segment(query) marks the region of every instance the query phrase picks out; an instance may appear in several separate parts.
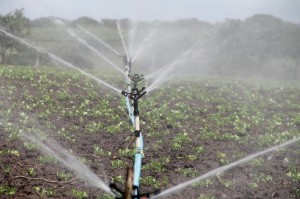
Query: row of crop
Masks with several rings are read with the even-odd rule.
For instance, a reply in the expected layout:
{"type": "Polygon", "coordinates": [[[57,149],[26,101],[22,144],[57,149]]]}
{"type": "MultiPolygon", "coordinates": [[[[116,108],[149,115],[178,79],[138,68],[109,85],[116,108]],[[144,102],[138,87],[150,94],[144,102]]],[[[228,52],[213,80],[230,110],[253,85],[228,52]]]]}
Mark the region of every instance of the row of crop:
{"type": "MultiPolygon", "coordinates": [[[[150,94],[141,102],[141,120],[146,142],[145,154],[149,157],[143,167],[144,177],[141,181],[143,187],[163,187],[173,181],[168,176],[174,171],[177,176],[183,176],[187,179],[204,172],[199,165],[207,166],[206,160],[208,159],[218,165],[223,165],[240,158],[258,149],[273,145],[287,140],[299,134],[299,94],[297,85],[266,84],[252,84],[245,81],[210,79],[201,79],[168,84],[150,94]],[[216,146],[213,150],[211,144],[227,142],[226,146],[216,146]]],[[[114,182],[122,184],[124,180],[121,170],[127,166],[133,152],[128,150],[121,144],[125,141],[129,143],[132,130],[126,122],[126,115],[122,98],[115,96],[99,87],[95,82],[86,79],[75,73],[45,68],[40,69],[26,68],[1,68],[1,92],[3,109],[0,117],[6,122],[5,127],[9,140],[15,140],[24,132],[36,134],[45,139],[50,136],[58,138],[73,150],[75,154],[83,154],[87,151],[91,151],[94,156],[109,161],[107,168],[114,182]],[[80,150],[75,147],[77,143],[82,143],[88,138],[95,141],[88,144],[84,150],[80,150]],[[120,141],[119,147],[112,148],[104,143],[110,140],[120,141]]],[[[33,143],[25,142],[23,146],[28,152],[38,150],[33,143]]],[[[40,156],[35,160],[47,165],[51,158],[40,156]]],[[[87,164],[92,165],[94,161],[92,157],[83,155],[83,159],[87,164]]],[[[229,187],[234,186],[224,177],[217,180],[229,187]]],[[[294,168],[289,170],[289,176],[297,176],[298,170],[294,168]]],[[[256,184],[265,183],[265,180],[257,180],[256,184]]],[[[23,173],[28,173],[30,166],[23,173]]],[[[255,188],[255,184],[248,186],[255,188]]]]}

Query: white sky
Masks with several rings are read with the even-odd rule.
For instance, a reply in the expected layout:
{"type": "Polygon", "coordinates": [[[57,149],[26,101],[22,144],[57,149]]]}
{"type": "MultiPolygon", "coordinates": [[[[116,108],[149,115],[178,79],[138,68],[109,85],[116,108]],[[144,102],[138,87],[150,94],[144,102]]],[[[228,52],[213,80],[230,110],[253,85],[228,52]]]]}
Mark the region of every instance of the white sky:
{"type": "Polygon", "coordinates": [[[213,22],[218,22],[227,19],[244,19],[255,14],[271,14],[284,20],[293,22],[300,23],[300,0],[0,0],[0,15],[4,15],[14,10],[23,8],[26,16],[32,19],[50,16],[59,17],[67,19],[76,19],[83,16],[87,16],[99,20],[106,18],[118,19],[125,18],[140,20],[173,20],[183,18],[196,18],[202,21],[213,22]]]}

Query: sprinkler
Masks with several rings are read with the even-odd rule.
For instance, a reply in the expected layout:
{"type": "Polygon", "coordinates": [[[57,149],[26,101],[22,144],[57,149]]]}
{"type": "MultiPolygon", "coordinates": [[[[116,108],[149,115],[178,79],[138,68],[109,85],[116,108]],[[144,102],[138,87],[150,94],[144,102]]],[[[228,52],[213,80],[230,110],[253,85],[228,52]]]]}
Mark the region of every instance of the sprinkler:
{"type": "MultiPolygon", "coordinates": [[[[127,108],[130,118],[132,124],[136,123],[134,122],[134,118],[133,111],[134,110],[137,109],[138,111],[138,108],[134,107],[134,104],[138,105],[136,104],[139,102],[133,102],[133,104],[132,103],[132,102],[130,101],[135,100],[130,97],[130,96],[133,90],[134,89],[135,91],[133,92],[138,93],[139,91],[141,94],[144,89],[143,87],[142,91],[140,91],[137,90],[137,86],[138,82],[142,81],[144,78],[144,76],[143,75],[133,74],[135,75],[128,74],[127,77],[127,82],[128,86],[126,92],[127,92],[126,97],[126,104],[127,108]],[[131,82],[133,82],[133,87],[132,89],[131,82]],[[133,110],[132,110],[132,104],[133,106],[133,110]],[[130,92],[130,95],[129,94],[130,92]]],[[[133,96],[133,98],[136,98],[136,96],[133,96]]],[[[130,67],[131,69],[131,65],[129,65],[130,67]]],[[[129,71],[125,72],[128,73],[128,72],[129,71]]],[[[143,95],[146,93],[142,94],[143,95]]],[[[135,93],[134,95],[136,95],[135,93]]]]}
{"type": "MultiPolygon", "coordinates": [[[[120,93],[123,95],[126,97],[127,97],[133,101],[134,113],[134,115],[135,119],[139,116],[138,104],[138,100],[143,96],[146,94],[145,87],[143,87],[140,91],[136,88],[134,88],[136,87],[132,88],[131,93],[130,93],[123,91],[120,93]]],[[[138,122],[135,120],[135,124],[138,122]]],[[[135,126],[137,127],[136,125],[135,126]]]]}
{"type": "Polygon", "coordinates": [[[137,88],[137,83],[143,80],[144,78],[144,76],[143,75],[139,75],[137,74],[131,75],[129,74],[128,76],[131,80],[132,82],[133,80],[134,84],[133,88],[137,88]]]}
{"type": "MultiPolygon", "coordinates": [[[[128,79],[133,82],[133,87],[128,91],[122,91],[121,94],[124,95],[130,104],[129,106],[133,107],[133,124],[135,128],[134,133],[134,139],[131,143],[135,142],[135,149],[134,166],[127,168],[126,177],[125,190],[123,191],[114,184],[110,185],[111,190],[116,193],[117,196],[116,199],[145,199],[150,198],[159,193],[159,191],[150,192],[141,194],[139,190],[140,178],[142,166],[142,158],[144,158],[143,147],[144,143],[143,142],[143,138],[139,122],[139,110],[138,103],[139,99],[143,97],[146,93],[145,88],[139,89],[137,87],[138,82],[144,79],[142,75],[135,74],[133,75],[128,74],[128,79]]],[[[129,111],[129,115],[132,116],[130,113],[129,111]]]]}
{"type": "Polygon", "coordinates": [[[127,90],[125,91],[130,92],[131,92],[131,80],[129,76],[131,72],[131,59],[130,57],[126,57],[128,56],[126,55],[121,56],[123,57],[123,61],[125,65],[125,73],[127,85],[127,90]]]}
{"type": "Polygon", "coordinates": [[[128,57],[125,55],[121,56],[123,57],[123,61],[125,65],[125,72],[129,71],[128,72],[129,75],[131,72],[131,64],[132,62],[130,57],[126,58],[128,57]]]}

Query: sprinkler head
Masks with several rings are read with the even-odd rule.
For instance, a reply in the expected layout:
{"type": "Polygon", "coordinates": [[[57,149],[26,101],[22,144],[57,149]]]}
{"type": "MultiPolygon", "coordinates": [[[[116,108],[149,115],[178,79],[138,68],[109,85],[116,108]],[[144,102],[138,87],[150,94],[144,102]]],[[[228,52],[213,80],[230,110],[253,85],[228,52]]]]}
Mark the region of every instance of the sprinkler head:
{"type": "Polygon", "coordinates": [[[144,75],[143,74],[141,75],[136,74],[132,75],[129,74],[128,77],[134,82],[138,82],[144,79],[144,75]]]}
{"type": "Polygon", "coordinates": [[[133,100],[136,101],[146,94],[145,87],[143,87],[140,91],[136,88],[134,88],[130,91],[132,92],[130,93],[123,91],[120,93],[126,97],[128,97],[133,100]]]}
{"type": "Polygon", "coordinates": [[[133,105],[132,103],[134,110],[134,116],[138,116],[139,114],[138,103],[138,99],[139,99],[145,95],[146,94],[145,87],[143,87],[140,91],[136,88],[133,88],[130,93],[123,91],[120,93],[123,95],[126,97],[127,97],[133,101],[133,105]]]}
{"type": "Polygon", "coordinates": [[[124,61],[125,65],[127,65],[131,66],[131,58],[129,57],[126,56],[128,55],[123,55],[122,57],[123,59],[123,63],[124,61]]]}
{"type": "Polygon", "coordinates": [[[143,80],[144,78],[144,76],[142,75],[137,75],[139,74],[130,75],[129,73],[128,77],[133,81],[134,86],[132,87],[136,88],[137,87],[137,83],[143,80]]]}

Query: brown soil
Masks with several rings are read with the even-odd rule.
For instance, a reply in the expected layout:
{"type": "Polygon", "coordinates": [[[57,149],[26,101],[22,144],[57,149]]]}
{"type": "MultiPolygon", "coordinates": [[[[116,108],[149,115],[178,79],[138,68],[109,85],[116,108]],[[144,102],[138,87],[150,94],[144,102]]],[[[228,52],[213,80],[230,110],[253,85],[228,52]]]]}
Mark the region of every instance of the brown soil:
{"type": "MultiPolygon", "coordinates": [[[[260,149],[248,144],[240,143],[236,141],[227,141],[208,139],[204,140],[198,139],[199,124],[191,122],[188,126],[178,128],[166,123],[162,117],[162,125],[156,131],[170,133],[162,134],[163,143],[155,150],[151,150],[157,140],[147,136],[147,131],[143,132],[145,136],[145,156],[143,165],[155,160],[159,161],[164,157],[169,157],[169,162],[161,172],[150,170],[143,170],[142,176],[151,176],[159,180],[168,179],[168,183],[159,188],[164,190],[193,178],[194,174],[183,175],[177,172],[179,168],[192,168],[196,170],[198,176],[223,165],[218,160],[218,152],[222,151],[226,153],[230,162],[237,160],[260,149]],[[190,144],[182,150],[172,150],[170,141],[183,129],[180,128],[191,129],[189,136],[194,138],[190,144]],[[205,147],[205,152],[194,160],[183,158],[191,154],[195,147],[200,145],[205,147]]],[[[88,191],[88,198],[99,198],[104,197],[102,191],[91,186],[74,174],[69,181],[63,181],[57,177],[57,172],[71,172],[59,164],[53,163],[43,164],[36,159],[43,154],[41,151],[25,149],[23,139],[10,139],[11,132],[3,124],[0,128],[0,149],[2,153],[0,157],[0,184],[16,188],[15,195],[1,194],[0,198],[30,199],[41,198],[74,198],[72,190],[88,191]],[[34,189],[34,187],[49,188],[55,191],[54,196],[50,196],[34,189]],[[6,153],[10,149],[18,149],[18,155],[6,153]],[[28,168],[34,168],[35,176],[29,176],[28,168]]],[[[186,189],[166,198],[199,198],[201,194],[218,198],[236,199],[297,198],[296,188],[300,188],[299,181],[294,181],[288,176],[289,166],[285,161],[286,159],[299,161],[299,154],[295,153],[299,150],[299,144],[279,152],[275,152],[263,157],[263,164],[256,166],[249,164],[242,165],[210,179],[203,184],[186,189]],[[270,181],[266,176],[272,177],[270,181]]],[[[107,179],[107,183],[111,182],[111,178],[118,175],[125,176],[125,169],[112,169],[111,161],[119,158],[118,149],[123,148],[129,144],[127,138],[129,133],[110,134],[105,132],[95,134],[85,133],[87,121],[100,121],[104,126],[109,124],[108,118],[85,118],[65,116],[58,118],[54,115],[50,115],[47,119],[38,120],[43,127],[48,121],[52,121],[55,125],[54,129],[58,130],[72,126],[76,126],[76,132],[84,132],[74,134],[76,141],[72,142],[51,130],[50,136],[66,149],[70,149],[78,156],[83,157],[91,161],[89,168],[102,179],[107,179]],[[93,148],[95,144],[112,153],[110,156],[100,155],[95,154],[93,148]]],[[[13,101],[22,101],[22,89],[27,88],[33,92],[34,89],[29,81],[8,80],[2,78],[0,84],[5,85],[13,84],[18,88],[12,97],[13,101]]],[[[122,97],[112,97],[109,103],[113,109],[117,109],[122,97]]],[[[81,96],[87,95],[84,90],[70,86],[69,92],[81,96]]],[[[1,96],[3,106],[5,110],[13,104],[5,96],[1,96]]],[[[94,104],[100,103],[107,90],[99,90],[98,94],[99,98],[94,104]]],[[[190,100],[191,107],[202,106],[204,102],[190,100]]],[[[122,120],[128,121],[126,112],[116,112],[122,120]]],[[[152,186],[142,186],[141,192],[154,191],[152,186]]],[[[119,157],[130,165],[133,157],[119,157]]],[[[70,102],[66,100],[58,102],[70,108],[70,102]]],[[[21,125],[15,118],[9,118],[10,123],[21,125]]],[[[42,107],[30,113],[33,117],[39,111],[43,111],[42,107]]],[[[207,117],[208,113],[200,113],[194,117],[207,117]]],[[[146,117],[141,116],[141,121],[149,122],[146,117]]],[[[76,105],[81,105],[81,100],[72,102],[76,105]]],[[[163,100],[169,100],[166,95],[163,100]]],[[[254,137],[256,132],[253,130],[254,137]]]]}

